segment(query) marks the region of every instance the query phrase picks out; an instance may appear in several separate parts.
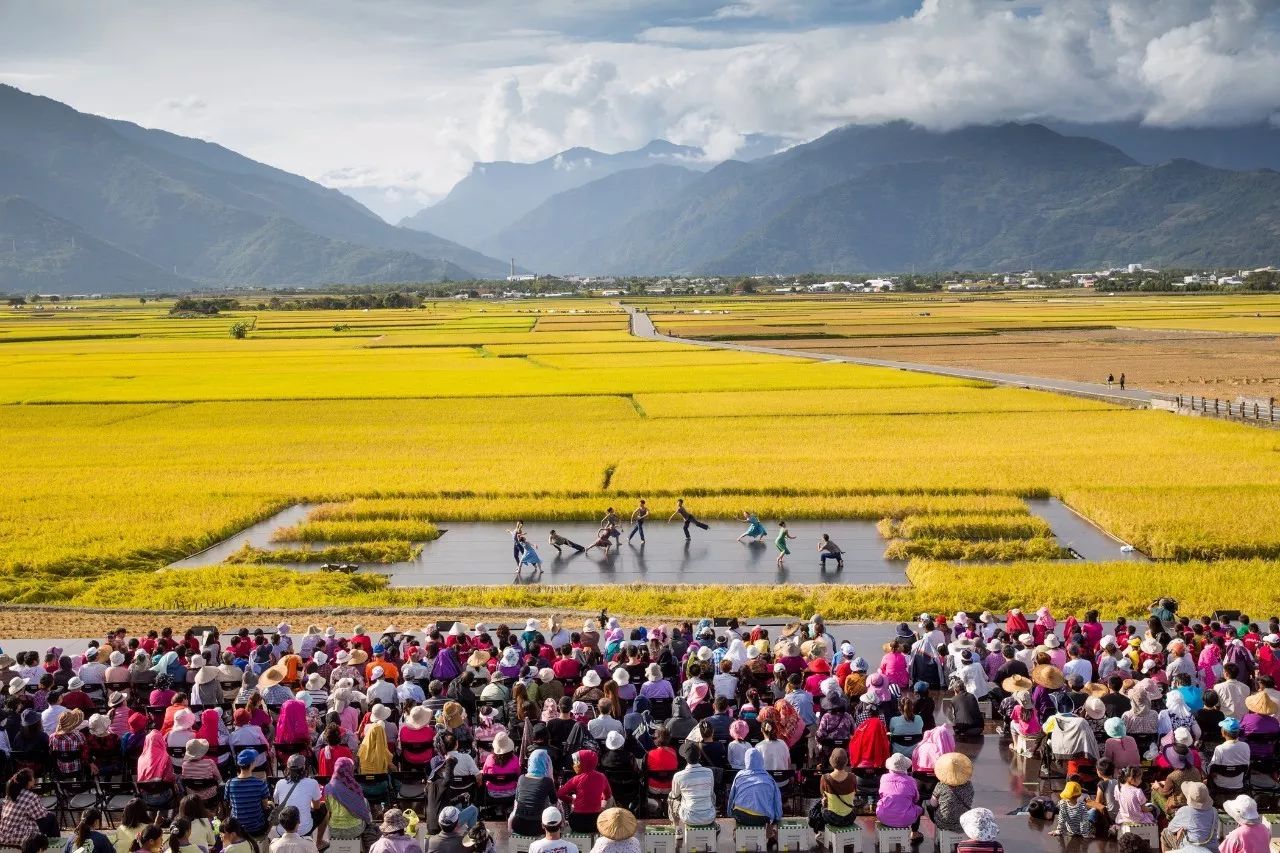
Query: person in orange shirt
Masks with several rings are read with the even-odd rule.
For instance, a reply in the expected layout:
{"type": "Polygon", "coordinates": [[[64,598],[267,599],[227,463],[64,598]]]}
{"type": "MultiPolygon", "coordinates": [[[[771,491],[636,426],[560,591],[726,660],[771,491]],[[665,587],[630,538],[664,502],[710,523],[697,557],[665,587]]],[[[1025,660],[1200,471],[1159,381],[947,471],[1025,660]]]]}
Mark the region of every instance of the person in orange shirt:
{"type": "Polygon", "coordinates": [[[366,679],[372,682],[372,672],[375,667],[381,667],[386,680],[393,684],[397,684],[401,681],[398,667],[386,659],[384,645],[378,644],[373,647],[374,657],[366,665],[365,669],[366,679]]]}

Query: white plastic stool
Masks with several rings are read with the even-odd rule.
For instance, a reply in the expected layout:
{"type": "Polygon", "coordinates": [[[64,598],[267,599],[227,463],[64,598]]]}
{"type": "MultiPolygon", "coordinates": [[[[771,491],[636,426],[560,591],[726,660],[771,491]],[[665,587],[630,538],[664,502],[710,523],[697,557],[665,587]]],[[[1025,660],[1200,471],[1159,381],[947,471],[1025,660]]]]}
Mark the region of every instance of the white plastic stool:
{"type": "Polygon", "coordinates": [[[1133,834],[1146,840],[1153,850],[1159,849],[1160,844],[1159,831],[1156,824],[1121,824],[1118,829],[1117,838],[1127,834],[1133,834]]]}
{"type": "Polygon", "coordinates": [[[762,853],[767,850],[768,842],[767,826],[744,826],[736,823],[733,833],[734,843],[734,848],[741,853],[748,851],[755,851],[755,853],[762,853]]]}
{"type": "Polygon", "coordinates": [[[911,827],[902,828],[888,827],[876,822],[877,847],[880,853],[893,853],[893,851],[911,851],[911,827]]]}
{"type": "Polygon", "coordinates": [[[825,846],[830,853],[845,853],[850,850],[854,853],[866,853],[866,846],[867,834],[860,825],[856,824],[846,827],[835,827],[829,826],[824,830],[825,840],[825,846]]]}
{"type": "Polygon", "coordinates": [[[955,846],[968,839],[966,835],[962,833],[941,829],[936,829],[936,834],[935,838],[938,853],[953,853],[955,846]]]}
{"type": "Polygon", "coordinates": [[[984,699],[977,702],[978,708],[983,720],[990,720],[992,716],[992,700],[984,699]]]}
{"type": "MultiPolygon", "coordinates": [[[[360,853],[362,845],[360,837],[355,839],[331,839],[328,849],[334,853],[360,853]]],[[[523,849],[527,853],[528,845],[523,849]]]]}
{"type": "MultiPolygon", "coordinates": [[[[512,833],[509,839],[509,853],[528,853],[529,848],[535,841],[540,840],[541,836],[527,836],[512,833]]],[[[358,846],[354,853],[360,853],[358,846]]],[[[333,845],[331,844],[330,850],[333,850],[333,845]]]]}
{"type": "Polygon", "coordinates": [[[810,849],[814,843],[813,834],[806,820],[800,819],[785,819],[779,824],[777,845],[778,851],[785,851],[789,850],[796,851],[810,849]]]}
{"type": "Polygon", "coordinates": [[[644,853],[676,853],[676,844],[677,836],[674,828],[669,826],[652,825],[644,827],[643,845],[644,853]]]}
{"type": "Polygon", "coordinates": [[[700,826],[686,825],[683,837],[684,853],[693,853],[693,851],[705,851],[705,853],[715,853],[718,846],[718,826],[714,824],[700,826]]]}
{"type": "Polygon", "coordinates": [[[589,851],[593,847],[596,836],[594,834],[576,833],[564,833],[561,838],[576,845],[579,851],[585,850],[589,851]]]}

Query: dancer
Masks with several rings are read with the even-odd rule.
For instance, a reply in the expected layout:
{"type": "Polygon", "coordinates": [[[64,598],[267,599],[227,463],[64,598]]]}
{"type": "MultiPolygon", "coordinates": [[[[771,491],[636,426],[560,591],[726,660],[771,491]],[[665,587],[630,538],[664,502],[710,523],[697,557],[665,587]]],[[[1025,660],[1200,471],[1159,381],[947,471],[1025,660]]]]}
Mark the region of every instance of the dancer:
{"type": "Polygon", "coordinates": [[[689,530],[691,524],[705,531],[709,529],[709,525],[703,523],[687,510],[684,504],[684,499],[682,498],[677,500],[677,509],[668,520],[668,523],[678,517],[683,518],[683,529],[685,537],[687,541],[691,540],[691,536],[689,530]]]}
{"type": "Polygon", "coordinates": [[[649,514],[649,510],[644,499],[640,499],[638,507],[633,512],[631,518],[633,526],[628,536],[629,543],[636,534],[639,533],[642,545],[645,541],[644,523],[649,514]]]}
{"type": "Polygon", "coordinates": [[[610,540],[610,533],[609,528],[603,526],[599,528],[596,541],[585,549],[586,553],[595,548],[603,548],[607,558],[612,544],[610,540]]]}
{"type": "Polygon", "coordinates": [[[506,531],[512,535],[513,545],[513,555],[516,567],[517,573],[519,572],[527,540],[524,533],[522,520],[518,520],[512,530],[506,531]]]}
{"type": "Polygon", "coordinates": [[[818,549],[820,556],[821,569],[825,571],[826,563],[828,559],[835,559],[837,570],[843,570],[843,551],[836,543],[832,542],[828,534],[823,533],[818,545],[818,549]]]}
{"type": "Polygon", "coordinates": [[[535,575],[539,575],[543,572],[542,565],[542,560],[534,544],[526,540],[524,544],[524,551],[520,563],[517,567],[517,577],[519,577],[520,571],[522,566],[527,565],[535,570],[535,575]]]}
{"type": "Polygon", "coordinates": [[[775,539],[775,544],[779,552],[777,563],[780,568],[784,565],[784,558],[791,553],[786,540],[798,538],[788,532],[786,521],[779,521],[779,532],[775,539]]]}
{"type": "Polygon", "coordinates": [[[767,536],[767,532],[755,513],[744,510],[741,516],[742,520],[748,522],[748,528],[738,537],[736,541],[740,542],[745,538],[750,537],[753,542],[759,542],[767,536]]]}
{"type": "Polygon", "coordinates": [[[563,555],[562,547],[569,547],[573,549],[578,553],[582,553],[585,549],[584,546],[572,541],[565,537],[559,534],[553,529],[549,531],[549,543],[557,552],[558,557],[563,555]]]}
{"type": "Polygon", "coordinates": [[[620,518],[613,507],[609,507],[600,523],[600,527],[608,530],[608,535],[612,537],[620,544],[621,531],[619,527],[620,518]]]}

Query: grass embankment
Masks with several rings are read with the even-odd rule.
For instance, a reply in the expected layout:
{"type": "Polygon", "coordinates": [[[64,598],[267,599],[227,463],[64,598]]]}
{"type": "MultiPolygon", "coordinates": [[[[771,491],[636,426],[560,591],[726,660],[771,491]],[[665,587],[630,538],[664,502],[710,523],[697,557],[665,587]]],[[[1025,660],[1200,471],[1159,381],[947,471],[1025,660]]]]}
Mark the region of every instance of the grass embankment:
{"type": "Polygon", "coordinates": [[[326,543],[365,543],[391,540],[418,542],[433,541],[441,536],[441,531],[434,523],[418,520],[369,520],[365,521],[309,521],[298,525],[281,527],[272,534],[272,541],[279,542],[326,543]]]}
{"type": "Polygon", "coordinates": [[[916,560],[906,570],[911,586],[761,585],[705,586],[635,584],[590,586],[530,586],[391,588],[383,575],[301,573],[276,567],[244,566],[165,571],[150,575],[116,571],[93,581],[70,584],[54,600],[72,607],[201,611],[260,608],[268,600],[272,608],[310,610],[317,607],[398,608],[446,611],[455,609],[607,611],[632,616],[689,617],[716,614],[756,617],[821,613],[829,620],[901,620],[923,611],[1003,611],[1010,607],[1045,604],[1057,611],[1078,613],[1097,606],[1105,618],[1140,615],[1153,598],[1166,592],[1178,596],[1185,613],[1207,613],[1222,607],[1266,614],[1280,611],[1280,585],[1267,582],[1275,564],[1258,560],[1146,565],[1126,562],[1096,564],[1026,561],[1005,565],[963,566],[945,562],[916,560]]]}
{"type": "Polygon", "coordinates": [[[306,548],[263,549],[253,547],[247,543],[238,551],[226,558],[225,563],[236,564],[366,563],[386,564],[414,560],[422,549],[405,540],[387,540],[372,542],[361,542],[323,547],[314,549],[306,548]]]}
{"type": "Polygon", "coordinates": [[[956,538],[894,539],[885,550],[885,558],[903,560],[917,558],[941,560],[992,561],[1006,562],[1019,560],[1062,559],[1070,557],[1070,553],[1063,548],[1051,537],[1034,537],[1036,538],[1007,540],[1003,539],[974,541],[956,538]]]}

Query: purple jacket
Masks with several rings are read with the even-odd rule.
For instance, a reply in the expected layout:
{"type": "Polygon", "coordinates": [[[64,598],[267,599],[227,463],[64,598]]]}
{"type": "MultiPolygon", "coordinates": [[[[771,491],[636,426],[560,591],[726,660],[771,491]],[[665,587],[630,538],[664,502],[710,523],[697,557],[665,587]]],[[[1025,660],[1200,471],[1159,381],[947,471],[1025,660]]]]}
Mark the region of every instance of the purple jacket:
{"type": "Polygon", "coordinates": [[[876,810],[876,816],[881,823],[890,827],[911,827],[923,812],[919,802],[919,791],[915,779],[905,774],[889,772],[880,777],[879,790],[879,798],[876,810]]]}

